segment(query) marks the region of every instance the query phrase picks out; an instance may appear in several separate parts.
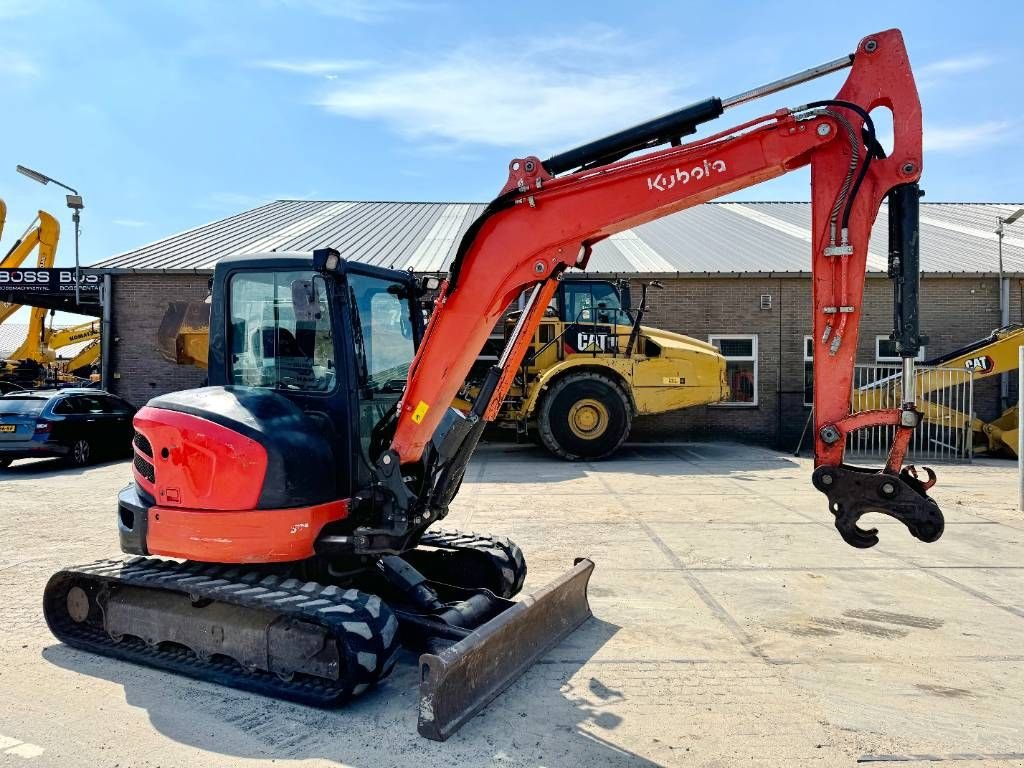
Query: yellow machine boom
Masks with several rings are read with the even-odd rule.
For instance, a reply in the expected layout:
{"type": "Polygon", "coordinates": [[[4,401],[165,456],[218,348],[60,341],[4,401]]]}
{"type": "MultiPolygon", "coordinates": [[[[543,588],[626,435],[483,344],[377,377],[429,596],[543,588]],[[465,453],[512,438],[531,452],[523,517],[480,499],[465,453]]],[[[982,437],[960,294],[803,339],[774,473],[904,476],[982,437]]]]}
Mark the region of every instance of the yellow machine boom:
{"type": "MultiPolygon", "coordinates": [[[[994,330],[989,336],[945,355],[927,361],[917,374],[914,386],[925,421],[952,428],[969,429],[984,437],[984,443],[976,449],[992,453],[1008,452],[1016,456],[1018,441],[1018,420],[1016,407],[1006,410],[995,420],[987,422],[974,415],[928,400],[926,396],[950,385],[947,369],[959,369],[973,372],[974,381],[1017,370],[1018,361],[1018,347],[1024,345],[1024,326],[1012,325],[994,330]]],[[[856,390],[853,399],[853,410],[860,411],[889,407],[899,399],[900,380],[896,376],[892,381],[876,382],[856,390]]]]}

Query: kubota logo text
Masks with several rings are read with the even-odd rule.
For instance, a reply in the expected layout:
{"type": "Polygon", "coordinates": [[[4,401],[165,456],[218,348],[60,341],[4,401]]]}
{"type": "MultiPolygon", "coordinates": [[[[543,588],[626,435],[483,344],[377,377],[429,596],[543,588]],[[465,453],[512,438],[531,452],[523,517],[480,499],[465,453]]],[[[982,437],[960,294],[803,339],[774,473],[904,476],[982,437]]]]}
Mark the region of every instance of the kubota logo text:
{"type": "Polygon", "coordinates": [[[721,160],[706,160],[700,164],[688,169],[682,169],[678,168],[672,173],[665,174],[659,173],[652,177],[647,178],[648,189],[652,191],[668,191],[678,184],[683,185],[709,177],[713,172],[720,173],[726,171],[726,163],[721,160]]]}

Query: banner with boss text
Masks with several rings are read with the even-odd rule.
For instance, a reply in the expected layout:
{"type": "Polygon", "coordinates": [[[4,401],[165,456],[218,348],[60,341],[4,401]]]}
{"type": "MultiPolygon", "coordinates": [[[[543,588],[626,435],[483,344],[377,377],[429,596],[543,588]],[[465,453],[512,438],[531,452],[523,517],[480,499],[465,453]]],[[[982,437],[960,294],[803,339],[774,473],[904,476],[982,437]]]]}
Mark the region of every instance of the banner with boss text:
{"type": "MultiPolygon", "coordinates": [[[[74,294],[76,286],[76,270],[72,268],[19,268],[17,269],[0,269],[0,293],[5,295],[16,294],[30,294],[59,295],[74,294]]],[[[101,281],[101,274],[88,270],[79,270],[78,288],[80,293],[99,292],[101,281]]]]}

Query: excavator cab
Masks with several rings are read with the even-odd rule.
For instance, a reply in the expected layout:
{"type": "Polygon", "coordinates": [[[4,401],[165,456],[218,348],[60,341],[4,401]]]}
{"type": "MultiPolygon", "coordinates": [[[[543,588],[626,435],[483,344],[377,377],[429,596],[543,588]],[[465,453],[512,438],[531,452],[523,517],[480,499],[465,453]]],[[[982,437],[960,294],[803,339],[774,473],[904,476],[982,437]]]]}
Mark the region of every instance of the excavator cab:
{"type": "Polygon", "coordinates": [[[218,266],[213,280],[210,320],[210,338],[225,340],[210,345],[209,384],[214,387],[249,387],[289,401],[302,412],[306,431],[314,432],[330,443],[337,496],[351,494],[354,480],[367,482],[372,430],[395,406],[403,390],[410,365],[422,334],[422,317],[417,300],[417,281],[411,273],[387,270],[361,264],[340,262],[337,271],[315,272],[310,253],[277,253],[264,256],[249,255],[224,259],[218,266]]]}

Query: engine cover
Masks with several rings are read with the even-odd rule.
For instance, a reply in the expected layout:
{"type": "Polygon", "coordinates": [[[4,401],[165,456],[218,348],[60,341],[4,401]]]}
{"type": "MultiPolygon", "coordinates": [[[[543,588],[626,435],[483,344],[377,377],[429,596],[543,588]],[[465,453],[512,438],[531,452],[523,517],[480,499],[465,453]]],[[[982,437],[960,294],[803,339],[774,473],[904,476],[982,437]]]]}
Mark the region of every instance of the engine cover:
{"type": "Polygon", "coordinates": [[[198,510],[225,511],[307,507],[335,500],[335,458],[330,444],[321,427],[286,397],[267,389],[227,386],[180,391],[155,398],[135,416],[135,477],[137,485],[159,505],[198,510]]]}

